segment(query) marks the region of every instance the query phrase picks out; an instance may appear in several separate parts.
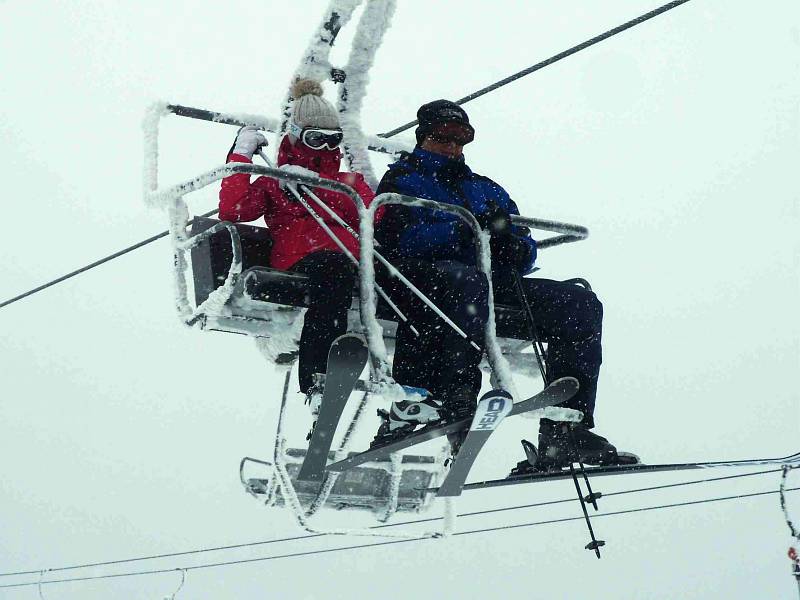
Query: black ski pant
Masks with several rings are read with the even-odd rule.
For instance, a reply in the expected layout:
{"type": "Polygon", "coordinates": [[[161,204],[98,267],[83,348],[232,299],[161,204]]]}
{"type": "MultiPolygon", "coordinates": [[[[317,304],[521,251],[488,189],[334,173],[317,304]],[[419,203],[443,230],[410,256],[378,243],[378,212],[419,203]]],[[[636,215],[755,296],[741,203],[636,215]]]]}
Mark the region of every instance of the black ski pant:
{"type": "MultiPolygon", "coordinates": [[[[479,368],[482,353],[456,332],[408,289],[403,283],[380,270],[378,274],[380,283],[418,331],[420,336],[415,335],[410,326],[401,322],[398,326],[393,365],[393,377],[398,383],[425,388],[447,405],[451,402],[474,401],[480,391],[481,375],[479,368]]],[[[488,316],[487,292],[488,284],[486,277],[475,268],[456,261],[441,261],[433,262],[404,258],[392,260],[393,265],[429,298],[473,340],[482,348],[485,322],[488,316]]]]}
{"type": "MultiPolygon", "coordinates": [[[[583,411],[585,416],[584,425],[594,427],[593,417],[598,378],[602,357],[601,340],[603,307],[594,293],[578,285],[545,279],[521,279],[523,288],[534,317],[537,334],[541,341],[547,343],[547,364],[550,380],[565,376],[575,377],[580,383],[579,392],[562,406],[583,411]]],[[[419,336],[414,335],[409,325],[399,323],[392,374],[399,383],[426,388],[446,402],[454,395],[462,397],[465,389],[475,398],[481,388],[480,353],[410,292],[400,281],[382,274],[382,283],[419,332],[419,336]]],[[[394,260],[394,265],[480,346],[484,346],[484,328],[488,315],[486,279],[476,268],[453,261],[429,262],[411,259],[394,260]]],[[[492,276],[495,302],[517,306],[522,305],[512,271],[496,270],[492,276]]]]}
{"type": "Polygon", "coordinates": [[[313,373],[325,373],[330,346],[335,339],[347,331],[347,313],[351,303],[356,277],[356,268],[344,254],[328,250],[310,253],[292,266],[291,271],[303,273],[311,277],[306,299],[308,306],[299,343],[299,379],[300,391],[305,393],[313,384],[313,373]]]}
{"type": "MultiPolygon", "coordinates": [[[[603,306],[594,293],[579,285],[551,280],[525,277],[521,281],[535,321],[537,333],[541,341],[547,343],[546,363],[550,380],[566,376],[576,377],[580,385],[579,392],[562,406],[582,411],[585,415],[584,424],[590,428],[594,426],[593,417],[598,378],[602,357],[601,341],[603,306]]],[[[521,302],[513,271],[505,270],[492,273],[495,302],[520,306],[521,302]]]]}

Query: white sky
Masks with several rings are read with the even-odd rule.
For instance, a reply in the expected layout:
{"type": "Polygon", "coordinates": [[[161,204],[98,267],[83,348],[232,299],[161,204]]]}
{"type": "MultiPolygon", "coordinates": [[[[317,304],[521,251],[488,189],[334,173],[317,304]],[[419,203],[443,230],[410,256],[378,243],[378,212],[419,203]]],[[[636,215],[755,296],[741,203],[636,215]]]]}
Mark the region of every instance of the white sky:
{"type": "MultiPolygon", "coordinates": [[[[587,276],[605,304],[605,358],[598,400],[598,431],[650,462],[778,456],[796,451],[800,416],[795,376],[800,365],[800,260],[798,191],[791,166],[800,160],[799,6],[791,2],[694,1],[467,105],[478,136],[466,155],[472,168],[503,183],[527,215],[582,223],[591,229],[589,241],[541,253],[541,277],[587,276]]],[[[0,311],[0,515],[0,571],[36,568],[272,538],[296,532],[287,513],[265,510],[240,490],[236,469],[242,455],[269,456],[281,378],[245,338],[184,330],[174,316],[168,241],[164,240],[0,311]]],[[[164,214],[144,208],[141,199],[141,118],[148,103],[161,99],[211,109],[276,115],[286,84],[327,2],[95,2],[76,0],[68,3],[0,2],[1,167],[6,225],[0,251],[3,300],[164,229],[164,214]]],[[[602,562],[581,549],[587,538],[581,522],[192,572],[179,598],[273,597],[278,598],[534,597],[655,598],[791,598],[795,592],[785,553],[788,539],[775,496],[596,520],[597,533],[609,542],[602,562]]],[[[374,67],[363,116],[366,131],[379,132],[410,120],[422,101],[466,94],[658,6],[657,2],[431,2],[401,1],[374,67]]],[[[163,123],[162,182],[180,181],[223,162],[235,128],[172,118],[163,123]]],[[[155,598],[170,593],[180,578],[169,575],[48,586],[45,598],[155,598]]],[[[603,501],[605,511],[776,488],[777,477],[770,476],[603,501]]],[[[568,497],[571,483],[471,493],[458,504],[461,511],[568,497]]],[[[508,423],[477,462],[475,477],[502,476],[521,456],[517,441],[533,423],[508,423]]],[[[463,529],[575,516],[577,504],[464,521],[463,529]]],[[[196,558],[197,562],[269,555],[311,548],[312,541],[196,558]]],[[[681,480],[677,475],[602,481],[604,492],[681,480]]],[[[192,205],[198,214],[216,205],[216,187],[197,194],[192,205]]],[[[308,424],[303,406],[291,412],[299,445],[308,424]]],[[[132,569],[189,565],[193,558],[134,564],[132,569]]],[[[0,598],[30,598],[35,589],[1,590],[0,598]]],[[[327,515],[330,525],[351,525],[351,514],[327,515]]],[[[341,539],[312,542],[316,548],[353,541],[341,539]]]]}

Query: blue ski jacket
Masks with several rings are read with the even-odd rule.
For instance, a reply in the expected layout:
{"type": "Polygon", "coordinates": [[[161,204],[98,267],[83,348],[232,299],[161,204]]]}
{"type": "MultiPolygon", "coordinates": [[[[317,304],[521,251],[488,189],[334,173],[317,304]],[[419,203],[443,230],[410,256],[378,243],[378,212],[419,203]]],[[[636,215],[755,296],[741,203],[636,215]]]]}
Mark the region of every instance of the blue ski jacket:
{"type": "MultiPolygon", "coordinates": [[[[477,216],[488,213],[496,204],[510,214],[519,214],[518,207],[503,188],[493,180],[475,173],[461,159],[452,159],[416,147],[412,154],[403,154],[398,161],[390,165],[379,185],[376,194],[392,192],[464,207],[477,216]]],[[[455,260],[470,265],[476,264],[476,255],[473,241],[464,238],[458,226],[461,219],[450,213],[423,208],[389,204],[376,232],[376,236],[382,247],[390,256],[428,260],[455,260]]],[[[531,246],[531,260],[521,271],[525,274],[531,271],[536,258],[536,244],[526,228],[515,227],[514,234],[531,246]]]]}

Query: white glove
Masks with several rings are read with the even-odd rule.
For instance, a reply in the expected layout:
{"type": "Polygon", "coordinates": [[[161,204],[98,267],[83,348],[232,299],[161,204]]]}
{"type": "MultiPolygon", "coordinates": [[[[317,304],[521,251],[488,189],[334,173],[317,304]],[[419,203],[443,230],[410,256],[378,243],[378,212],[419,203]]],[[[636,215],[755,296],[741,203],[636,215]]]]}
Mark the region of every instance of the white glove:
{"type": "Polygon", "coordinates": [[[242,155],[252,159],[253,155],[261,148],[267,145],[267,138],[260,132],[258,127],[254,126],[244,126],[239,131],[233,146],[231,153],[242,155]]]}

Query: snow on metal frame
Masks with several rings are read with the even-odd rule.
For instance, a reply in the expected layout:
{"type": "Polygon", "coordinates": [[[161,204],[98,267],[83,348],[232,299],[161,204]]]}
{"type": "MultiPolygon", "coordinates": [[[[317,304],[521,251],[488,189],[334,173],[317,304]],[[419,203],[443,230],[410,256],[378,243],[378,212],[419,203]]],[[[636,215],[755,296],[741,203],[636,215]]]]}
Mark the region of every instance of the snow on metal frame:
{"type": "MultiPolygon", "coordinates": [[[[371,287],[364,284],[363,279],[374,280],[373,254],[374,250],[374,215],[378,208],[385,204],[399,204],[423,207],[452,213],[467,222],[475,234],[475,239],[479,270],[488,278],[488,299],[489,315],[485,328],[485,350],[492,370],[493,384],[507,390],[517,402],[522,399],[517,390],[512,377],[510,368],[497,342],[493,292],[491,282],[491,267],[489,235],[480,228],[474,216],[463,207],[443,204],[432,201],[391,193],[378,195],[361,218],[361,276],[362,319],[370,325],[375,321],[376,303],[375,295],[371,287]]],[[[376,335],[375,346],[385,355],[385,347],[382,337],[376,335]]],[[[371,351],[373,342],[369,337],[376,334],[368,328],[368,341],[371,351]]],[[[390,273],[394,276],[402,275],[395,269],[389,268],[390,273]]],[[[385,367],[388,375],[388,360],[385,367]]]]}
{"type": "MultiPolygon", "coordinates": [[[[308,184],[314,187],[324,187],[345,193],[352,198],[359,212],[362,222],[366,209],[361,199],[356,192],[344,184],[308,175],[246,163],[229,163],[165,190],[150,193],[149,198],[154,205],[166,205],[170,215],[170,228],[176,260],[177,301],[179,312],[186,322],[201,312],[205,306],[219,308],[230,298],[236,277],[241,270],[241,261],[238,257],[238,235],[231,233],[235,251],[234,261],[224,285],[213,293],[200,307],[191,312],[185,276],[188,266],[185,259],[185,252],[211,233],[205,232],[187,239],[185,231],[188,220],[188,212],[184,196],[231,174],[241,172],[271,176],[283,180],[308,184]]],[[[279,416],[279,427],[275,451],[275,464],[286,504],[294,513],[299,524],[308,531],[316,533],[322,532],[309,526],[308,519],[314,514],[304,511],[293,486],[282,457],[283,438],[282,425],[284,407],[279,416]]],[[[381,519],[386,521],[394,512],[397,505],[396,494],[399,490],[399,478],[401,472],[393,461],[393,493],[381,519]]],[[[321,496],[312,508],[319,509],[335,483],[335,478],[324,486],[321,496]]],[[[372,320],[380,333],[377,337],[385,355],[381,329],[373,310],[367,317],[367,322],[372,320]]],[[[332,530],[325,533],[367,535],[374,536],[379,534],[372,532],[365,533],[357,530],[332,530]]],[[[385,379],[384,391],[405,394],[400,387],[385,379]]],[[[381,537],[416,537],[420,534],[392,533],[381,537]]],[[[442,536],[442,532],[427,534],[430,538],[442,536]]],[[[236,230],[229,224],[219,224],[223,227],[236,230]]],[[[370,238],[372,238],[372,229],[370,225],[370,238]]],[[[374,270],[371,276],[374,283],[374,270]]]]}
{"type": "MultiPolygon", "coordinates": [[[[288,369],[284,385],[276,432],[276,441],[274,449],[274,463],[285,505],[291,509],[298,524],[309,533],[333,535],[350,535],[370,537],[384,537],[402,539],[437,538],[447,534],[446,528],[441,531],[410,531],[396,530],[388,533],[383,530],[352,528],[321,529],[311,526],[310,519],[324,503],[333,486],[336,478],[326,479],[320,494],[308,512],[304,510],[293,485],[284,459],[285,451],[285,439],[283,430],[291,370],[288,369]]],[[[398,485],[392,489],[392,494],[380,520],[385,522],[395,512],[398,500],[399,480],[398,485]]],[[[357,412],[347,434],[352,433],[363,411],[357,412]]],[[[346,453],[349,437],[346,433],[340,452],[346,453]]],[[[450,520],[445,518],[445,525],[453,526],[450,520]]],[[[366,397],[362,402],[366,404],[366,397]]]]}
{"type": "Polygon", "coordinates": [[[369,158],[367,146],[361,126],[361,110],[366,93],[366,88],[369,81],[369,71],[373,64],[375,55],[389,26],[396,7],[396,0],[370,0],[365,7],[352,43],[348,63],[344,68],[347,78],[340,84],[338,107],[343,134],[343,151],[350,171],[362,173],[372,190],[377,189],[378,181],[369,158]]]}
{"type": "MultiPolygon", "coordinates": [[[[169,188],[148,193],[147,198],[152,205],[163,206],[170,210],[173,222],[171,228],[177,252],[193,243],[184,237],[185,228],[188,217],[183,196],[234,173],[244,173],[262,175],[315,187],[321,187],[346,194],[351,197],[359,212],[361,246],[360,277],[361,317],[372,357],[377,381],[385,383],[384,395],[393,398],[395,393],[403,395],[402,388],[393,383],[382,329],[376,317],[376,300],[374,290],[374,263],[365,257],[374,255],[374,213],[381,204],[392,201],[421,206],[456,213],[469,222],[475,231],[480,231],[473,216],[463,208],[395,194],[388,194],[377,197],[368,211],[359,195],[348,186],[339,182],[249,163],[229,163],[169,188]]],[[[516,400],[520,397],[514,386],[509,365],[502,353],[496,338],[493,296],[490,289],[489,302],[490,309],[486,332],[486,349],[495,378],[495,383],[510,391],[516,400]]],[[[520,223],[537,228],[567,233],[559,243],[582,239],[589,233],[581,226],[537,219],[519,218],[520,223]]],[[[482,232],[476,238],[480,269],[490,278],[490,263],[488,239],[483,239],[486,234],[482,232]]],[[[233,289],[232,283],[214,297],[213,306],[220,306],[227,301],[233,289]]],[[[182,296],[178,303],[183,316],[187,313],[188,295],[185,284],[178,289],[182,296]]],[[[185,271],[186,265],[178,259],[178,266],[185,271]]],[[[399,275],[396,269],[390,268],[391,273],[399,275]]]]}
{"type": "MultiPolygon", "coordinates": [[[[329,61],[330,51],[340,30],[350,19],[354,11],[362,0],[331,0],[322,20],[312,36],[311,40],[299,64],[292,77],[282,107],[281,120],[278,132],[280,138],[287,132],[292,110],[291,84],[298,79],[308,78],[321,82],[331,77],[332,66],[329,61]]],[[[275,156],[277,159],[277,147],[275,156]]]]}

